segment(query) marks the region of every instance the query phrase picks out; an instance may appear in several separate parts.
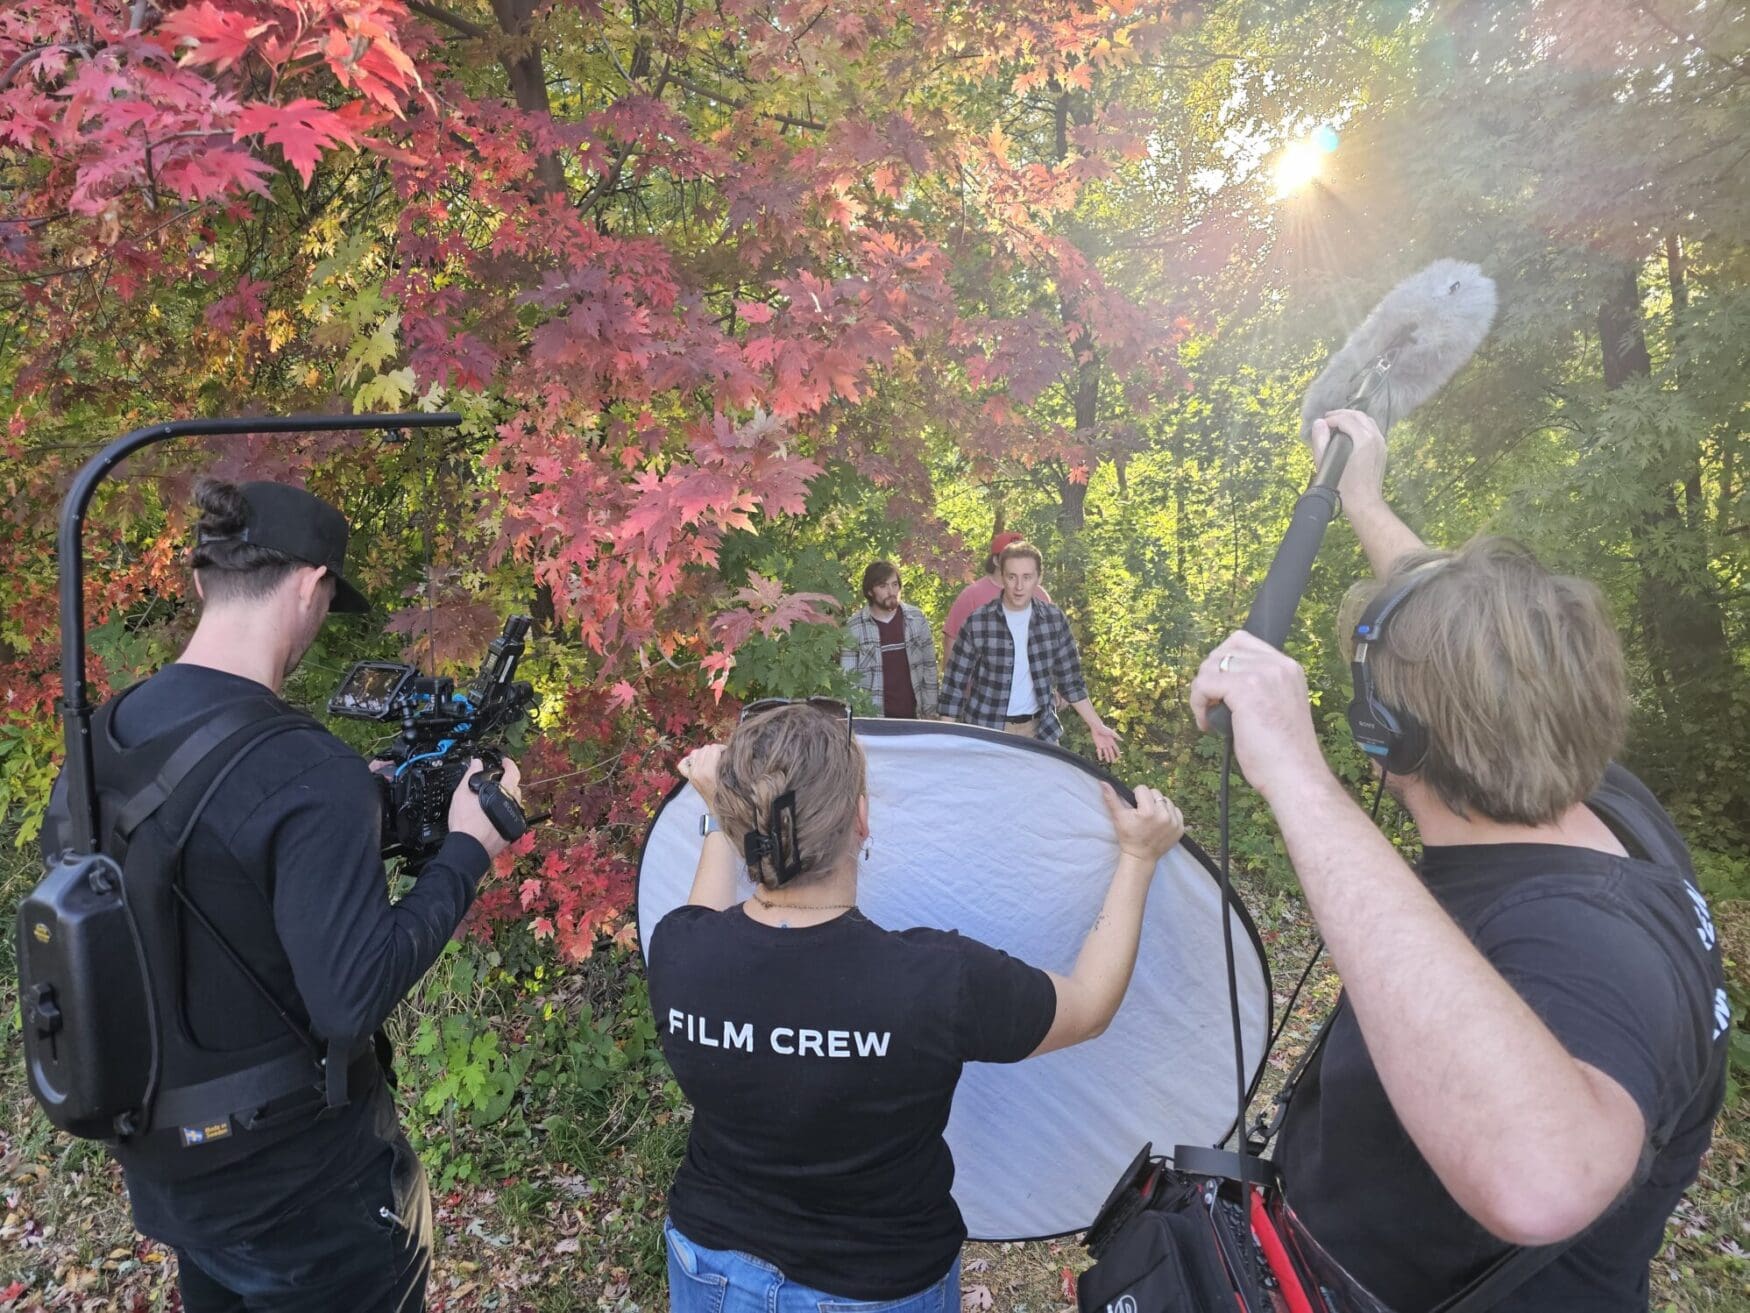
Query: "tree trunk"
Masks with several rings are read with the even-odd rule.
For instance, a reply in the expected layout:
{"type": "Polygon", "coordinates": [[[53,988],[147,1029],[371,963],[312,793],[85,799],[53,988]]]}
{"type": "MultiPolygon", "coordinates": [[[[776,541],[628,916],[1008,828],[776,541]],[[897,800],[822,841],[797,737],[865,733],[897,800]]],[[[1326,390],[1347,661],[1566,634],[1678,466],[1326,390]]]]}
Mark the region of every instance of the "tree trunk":
{"type": "MultiPolygon", "coordinates": [[[[1687,261],[1680,236],[1674,232],[1667,236],[1665,246],[1669,287],[1672,301],[1671,348],[1675,365],[1681,363],[1679,356],[1685,331],[1689,301],[1687,286],[1687,261]]],[[[1691,532],[1702,533],[1706,523],[1706,512],[1702,481],[1701,458],[1699,443],[1686,463],[1683,477],[1686,523],[1691,532]]]]}
{"type": "MultiPolygon", "coordinates": [[[[1075,440],[1088,453],[1083,478],[1077,482],[1067,464],[1058,482],[1059,504],[1057,522],[1063,541],[1062,592],[1079,604],[1086,599],[1086,553],[1081,538],[1086,521],[1086,500],[1089,483],[1095,466],[1099,403],[1100,365],[1092,337],[1084,322],[1070,345],[1076,361],[1072,392],[1075,440]]],[[[1071,148],[1068,131],[1071,124],[1084,125],[1092,121],[1093,105],[1086,94],[1062,92],[1055,103],[1055,159],[1060,163],[1067,159],[1071,148]]],[[[1066,326],[1078,320],[1071,304],[1059,291],[1060,317],[1066,326]]]]}
{"type": "MultiPolygon", "coordinates": [[[[1658,478],[1654,505],[1631,530],[1639,566],[1638,601],[1643,626],[1650,640],[1652,660],[1669,675],[1669,687],[1681,697],[1695,682],[1715,673],[1727,655],[1723,621],[1718,606],[1708,594],[1706,563],[1682,559],[1658,545],[1685,533],[1685,521],[1676,494],[1677,478],[1658,478]]],[[[1640,310],[1640,297],[1635,267],[1625,264],[1613,294],[1600,307],[1597,318],[1605,386],[1613,391],[1634,378],[1650,377],[1651,365],[1640,310]]]]}
{"type": "MultiPolygon", "coordinates": [[[[535,0],[491,0],[493,12],[504,34],[514,40],[502,48],[500,59],[517,105],[523,111],[551,119],[551,106],[547,90],[542,45],[532,36],[532,16],[537,6],[535,0]]],[[[564,195],[567,191],[562,158],[556,153],[543,153],[537,157],[535,179],[540,192],[564,195]]]]}

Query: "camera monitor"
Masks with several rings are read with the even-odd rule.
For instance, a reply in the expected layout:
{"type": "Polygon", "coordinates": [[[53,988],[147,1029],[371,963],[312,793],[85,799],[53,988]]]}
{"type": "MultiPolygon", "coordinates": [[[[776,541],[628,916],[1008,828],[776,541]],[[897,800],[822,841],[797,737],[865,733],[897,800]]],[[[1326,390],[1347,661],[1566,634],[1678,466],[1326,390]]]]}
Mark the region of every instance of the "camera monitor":
{"type": "Polygon", "coordinates": [[[411,665],[383,662],[360,662],[353,665],[344,681],[328,703],[329,714],[343,717],[373,720],[391,719],[401,714],[401,695],[417,673],[411,665]]]}

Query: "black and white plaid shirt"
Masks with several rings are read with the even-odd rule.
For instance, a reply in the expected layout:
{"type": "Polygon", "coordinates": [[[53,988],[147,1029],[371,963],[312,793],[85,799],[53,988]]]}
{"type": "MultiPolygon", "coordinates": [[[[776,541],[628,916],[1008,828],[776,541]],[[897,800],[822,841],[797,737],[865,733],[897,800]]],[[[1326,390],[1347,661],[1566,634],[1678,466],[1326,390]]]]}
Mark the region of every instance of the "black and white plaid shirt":
{"type": "MultiPolygon", "coordinates": [[[[972,612],[958,636],[941,686],[940,709],[941,716],[995,729],[1002,729],[1009,713],[1011,685],[1015,674],[1015,646],[1000,597],[972,612]]],[[[1055,743],[1061,736],[1062,727],[1053,705],[1053,688],[1060,690],[1067,702],[1074,703],[1089,697],[1074,638],[1062,610],[1035,597],[1027,633],[1027,653],[1040,719],[1037,738],[1055,743]]]]}

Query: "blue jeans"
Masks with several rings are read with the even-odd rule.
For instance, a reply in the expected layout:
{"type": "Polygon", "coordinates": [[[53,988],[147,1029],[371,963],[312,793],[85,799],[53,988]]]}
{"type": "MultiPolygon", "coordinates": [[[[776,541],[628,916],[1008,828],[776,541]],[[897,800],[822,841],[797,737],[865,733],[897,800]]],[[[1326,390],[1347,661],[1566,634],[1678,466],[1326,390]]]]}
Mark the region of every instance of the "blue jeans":
{"type": "Polygon", "coordinates": [[[710,1249],[697,1245],[665,1221],[671,1313],[960,1313],[960,1262],[957,1256],[947,1275],[924,1291],[895,1300],[865,1301],[847,1299],[789,1281],[776,1267],[746,1253],[710,1249]]]}

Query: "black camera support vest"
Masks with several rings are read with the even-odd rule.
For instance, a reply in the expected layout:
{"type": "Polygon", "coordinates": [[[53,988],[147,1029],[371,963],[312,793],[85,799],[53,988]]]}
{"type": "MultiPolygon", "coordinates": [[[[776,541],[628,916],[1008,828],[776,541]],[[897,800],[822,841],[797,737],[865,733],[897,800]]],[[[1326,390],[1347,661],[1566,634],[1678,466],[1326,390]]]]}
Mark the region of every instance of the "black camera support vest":
{"type": "MultiPolygon", "coordinates": [[[[52,870],[20,911],[21,991],[27,1002],[27,1035],[33,1091],[58,1126],[89,1137],[110,1139],[124,1166],[148,1166],[160,1178],[221,1167],[299,1129],[320,1112],[346,1104],[354,1069],[378,1061],[369,1037],[334,1037],[324,1044],[297,1021],[195,902],[184,884],[183,861],[195,825],[223,782],[248,753],[279,733],[319,725],[267,696],[230,705],[204,723],[125,747],[114,735],[113,719],[126,690],[98,711],[91,735],[101,851],[122,869],[121,889],[95,891],[119,899],[133,952],[56,960],[39,946],[67,899],[66,883],[76,866],[66,860],[52,870]],[[196,1043],[184,1008],[184,937],[206,934],[275,1012],[288,1034],[243,1050],[215,1052],[196,1043]],[[52,1028],[67,1020],[67,1059],[115,1068],[98,1074],[93,1086],[127,1092],[126,1105],[103,1131],[57,1117],[49,1085],[81,1085],[82,1071],[59,1083],[47,1074],[44,1015],[52,1028]],[[165,1154],[175,1144],[201,1152],[165,1154]]],[[[62,941],[77,937],[71,920],[54,928],[62,941]]]]}

